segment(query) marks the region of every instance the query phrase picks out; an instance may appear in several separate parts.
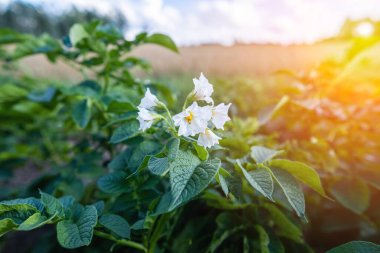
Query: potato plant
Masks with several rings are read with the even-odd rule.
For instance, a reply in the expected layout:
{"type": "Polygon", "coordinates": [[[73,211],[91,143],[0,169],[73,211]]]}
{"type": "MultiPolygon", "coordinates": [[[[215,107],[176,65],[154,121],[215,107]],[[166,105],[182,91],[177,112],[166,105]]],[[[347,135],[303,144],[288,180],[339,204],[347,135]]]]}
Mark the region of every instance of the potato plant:
{"type": "Polygon", "coordinates": [[[327,59],[310,71],[303,73],[293,73],[287,70],[279,71],[269,77],[256,80],[245,79],[219,80],[215,83],[219,88],[217,96],[222,99],[227,98],[225,90],[231,90],[228,96],[233,104],[238,104],[240,116],[251,117],[259,115],[258,121],[261,126],[257,134],[266,136],[271,135],[276,146],[285,150],[288,158],[303,162],[316,169],[320,175],[326,192],[335,202],[320,197],[310,192],[306,192],[309,223],[304,226],[306,239],[317,252],[321,252],[338,244],[353,240],[367,240],[378,243],[380,231],[378,198],[379,199],[378,154],[380,150],[379,139],[380,134],[376,125],[379,119],[376,111],[379,105],[378,95],[379,89],[378,63],[374,51],[379,49],[379,42],[378,38],[363,38],[353,41],[344,58],[335,60],[327,59]],[[252,106],[245,102],[251,100],[258,101],[252,106]]]}
{"type": "MultiPolygon", "coordinates": [[[[126,40],[121,33],[112,26],[95,21],[87,24],[75,24],[66,37],[59,41],[47,35],[37,37],[4,29],[0,31],[1,56],[5,63],[0,85],[1,184],[0,223],[1,247],[9,250],[10,243],[17,233],[23,233],[23,239],[33,235],[38,241],[38,245],[17,245],[19,252],[61,252],[63,248],[78,252],[313,252],[303,237],[302,226],[307,220],[303,185],[328,199],[317,172],[307,164],[289,159],[285,150],[277,150],[272,135],[259,133],[263,125],[251,118],[238,117],[238,107],[227,100],[221,103],[213,97],[214,87],[203,74],[193,79],[194,87],[184,101],[176,101],[175,93],[163,83],[135,78],[131,72],[133,68],[149,69],[149,64],[141,59],[130,56],[129,52],[140,44],[153,43],[178,53],[176,45],[167,35],[141,33],[132,40],[126,40]],[[44,55],[51,62],[63,61],[83,73],[83,80],[75,84],[55,80],[49,81],[25,76],[16,71],[18,60],[35,54],[44,55]],[[22,180],[16,184],[12,181],[17,174],[22,174],[22,180]],[[30,181],[28,173],[37,172],[30,181]]],[[[379,250],[378,245],[362,242],[352,242],[330,252],[355,252],[348,250],[363,248],[379,250]]]]}

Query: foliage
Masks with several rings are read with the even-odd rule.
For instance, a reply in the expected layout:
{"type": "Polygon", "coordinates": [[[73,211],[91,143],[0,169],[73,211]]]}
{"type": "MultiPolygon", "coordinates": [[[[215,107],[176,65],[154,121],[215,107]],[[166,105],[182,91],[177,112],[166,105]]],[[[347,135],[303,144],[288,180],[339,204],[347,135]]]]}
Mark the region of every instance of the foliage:
{"type": "MultiPolygon", "coordinates": [[[[378,171],[380,146],[379,145],[380,132],[376,126],[379,120],[377,111],[379,107],[379,86],[380,81],[377,69],[380,65],[376,57],[380,49],[379,36],[353,40],[345,55],[337,60],[330,59],[326,60],[316,67],[305,73],[296,73],[286,70],[278,71],[269,77],[258,80],[217,80],[219,89],[217,93],[220,98],[230,97],[240,116],[251,117],[258,115],[258,123],[260,127],[257,134],[279,149],[283,149],[288,159],[300,161],[316,169],[321,177],[327,195],[334,198],[335,202],[308,192],[306,196],[309,224],[304,228],[307,239],[313,247],[322,251],[350,240],[367,240],[379,243],[378,238],[380,233],[379,220],[379,180],[378,171]],[[246,101],[257,101],[251,105],[246,101]]],[[[298,173],[308,171],[297,169],[298,173]]],[[[299,166],[291,166],[295,170],[299,166]]],[[[323,196],[324,192],[318,192],[323,196]]]]}
{"type": "Polygon", "coordinates": [[[376,252],[380,252],[380,246],[369,242],[359,241],[353,241],[340,246],[330,250],[326,253],[351,253],[349,252],[356,253],[362,253],[371,252],[375,253],[376,252]]]}
{"type": "Polygon", "coordinates": [[[24,1],[11,1],[9,2],[0,4],[0,27],[6,27],[14,30],[18,32],[40,35],[44,33],[48,33],[54,37],[60,38],[67,34],[71,26],[76,23],[89,22],[96,19],[105,22],[114,24],[121,29],[125,29],[127,26],[127,22],[123,14],[118,10],[112,10],[112,15],[107,15],[101,14],[93,10],[89,10],[77,9],[75,6],[63,11],[56,11],[52,14],[43,4],[35,3],[31,3],[24,1]]]}
{"type": "MultiPolygon", "coordinates": [[[[182,126],[175,120],[182,114],[187,122],[197,115],[186,106],[198,99],[197,110],[211,110],[216,108],[210,94],[202,97],[195,81],[195,86],[186,99],[181,113],[178,109],[175,93],[162,83],[134,78],[131,71],[135,67],[150,69],[146,62],[129,54],[134,47],[147,43],[155,43],[177,53],[177,47],[167,35],[142,33],[127,41],[117,29],[100,21],[86,24],[75,24],[62,42],[47,35],[37,37],[2,29],[0,43],[4,46],[1,55],[10,74],[13,64],[18,60],[37,54],[45,55],[51,62],[64,61],[83,72],[84,80],[77,84],[61,83],[57,81],[50,83],[17,75],[1,77],[0,114],[3,120],[0,126],[1,148],[0,160],[2,181],[6,184],[2,189],[0,207],[0,234],[6,247],[13,235],[12,231],[27,231],[36,229],[44,248],[33,248],[39,252],[60,251],[60,247],[85,252],[125,251],[126,246],[133,252],[312,252],[305,238],[301,227],[307,220],[305,196],[311,195],[321,201],[329,201],[318,174],[312,167],[318,164],[301,156],[306,148],[279,142],[271,135],[268,125],[290,102],[286,99],[280,101],[280,105],[267,111],[265,120],[238,117],[247,113],[244,108],[232,110],[232,120],[226,123],[223,132],[214,121],[215,130],[210,128],[211,113],[204,127],[220,136],[211,145],[193,138],[206,133],[205,129],[187,134],[179,130],[182,126]],[[156,99],[154,109],[143,105],[151,90],[156,99]],[[15,173],[23,174],[22,185],[13,182],[15,173]],[[301,186],[306,186],[320,195],[310,194],[301,186]],[[147,109],[149,118],[143,117],[147,109]]],[[[337,186],[333,195],[338,200],[348,198],[338,190],[345,186],[337,186]]],[[[345,201],[347,207],[355,200],[355,194],[345,201]]],[[[362,193],[367,194],[366,184],[361,181],[357,185],[363,187],[362,193]]],[[[358,214],[367,209],[355,207],[358,214]]]]}

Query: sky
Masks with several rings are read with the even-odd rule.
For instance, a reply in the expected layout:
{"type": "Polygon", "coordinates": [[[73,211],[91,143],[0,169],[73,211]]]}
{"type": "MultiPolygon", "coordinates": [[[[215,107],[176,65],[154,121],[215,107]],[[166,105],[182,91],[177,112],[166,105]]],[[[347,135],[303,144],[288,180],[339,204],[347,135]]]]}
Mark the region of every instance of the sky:
{"type": "MultiPolygon", "coordinates": [[[[236,41],[244,43],[277,43],[281,44],[304,43],[309,43],[332,36],[337,33],[344,22],[347,18],[358,19],[368,17],[380,20],[380,0],[66,0],[62,1],[52,0],[24,0],[44,7],[52,11],[59,11],[74,5],[79,8],[93,9],[106,14],[112,14],[116,8],[125,15],[128,23],[127,37],[131,37],[143,30],[150,32],[161,32],[170,35],[178,45],[195,45],[205,43],[218,43],[226,45],[231,45],[236,41]]],[[[0,0],[0,3],[7,3],[12,0],[0,0]]]]}

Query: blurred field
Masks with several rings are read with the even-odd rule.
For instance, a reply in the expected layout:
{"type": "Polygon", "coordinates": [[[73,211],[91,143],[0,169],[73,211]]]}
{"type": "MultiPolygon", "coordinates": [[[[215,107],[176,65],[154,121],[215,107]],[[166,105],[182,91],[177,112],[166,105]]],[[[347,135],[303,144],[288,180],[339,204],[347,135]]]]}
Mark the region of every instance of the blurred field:
{"type": "Polygon", "coordinates": [[[288,69],[298,71],[304,71],[314,67],[327,58],[332,58],[341,57],[349,45],[349,43],[338,42],[322,43],[312,45],[295,45],[291,46],[269,45],[237,45],[230,47],[226,47],[218,45],[207,45],[181,48],[179,56],[156,46],[147,46],[135,49],[134,54],[149,60],[151,62],[156,73],[162,74],[185,73],[192,73],[196,74],[202,71],[214,76],[225,76],[238,75],[249,76],[266,75],[280,69],[288,69]]]}
{"type": "MultiPolygon", "coordinates": [[[[208,75],[221,77],[232,76],[244,76],[248,77],[266,75],[280,69],[287,69],[295,71],[307,71],[316,66],[324,60],[331,58],[340,58],[351,44],[348,42],[325,42],[312,45],[294,45],[290,46],[270,45],[237,45],[229,47],[217,45],[207,45],[187,47],[180,48],[180,54],[176,54],[172,52],[154,45],[143,46],[135,49],[132,54],[143,58],[152,64],[153,69],[150,74],[157,76],[166,76],[172,74],[181,74],[185,73],[193,75],[197,75],[202,71],[208,75]]],[[[43,57],[37,56],[26,58],[21,64],[23,68],[27,73],[41,77],[55,77],[60,79],[73,80],[77,80],[82,76],[69,66],[63,63],[52,65],[47,62],[43,57]]]]}

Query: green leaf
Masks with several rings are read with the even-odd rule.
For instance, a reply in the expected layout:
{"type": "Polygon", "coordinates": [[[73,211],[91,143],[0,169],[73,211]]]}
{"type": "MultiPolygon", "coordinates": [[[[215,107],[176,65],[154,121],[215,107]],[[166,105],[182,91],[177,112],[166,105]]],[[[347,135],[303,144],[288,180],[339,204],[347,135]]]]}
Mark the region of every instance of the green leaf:
{"type": "Polygon", "coordinates": [[[281,153],[281,151],[278,151],[260,146],[253,146],[251,149],[251,156],[256,162],[257,163],[263,163],[270,160],[277,155],[281,153]]]}
{"type": "Polygon", "coordinates": [[[167,143],[166,148],[168,152],[168,157],[170,162],[175,160],[176,157],[178,152],[180,143],[180,139],[176,138],[173,138],[167,143]]]}
{"type": "Polygon", "coordinates": [[[248,239],[247,235],[246,237],[245,235],[243,238],[243,253],[249,253],[250,251],[250,245],[248,239]]]}
{"type": "MultiPolygon", "coordinates": [[[[240,210],[244,209],[253,204],[243,203],[242,203],[235,201],[231,201],[223,196],[221,196],[219,192],[205,190],[202,194],[201,198],[206,201],[208,206],[223,210],[240,210]]],[[[233,197],[231,198],[235,200],[233,197]]]]}
{"type": "Polygon", "coordinates": [[[3,204],[0,208],[1,210],[0,219],[9,218],[11,218],[15,223],[20,224],[24,221],[30,216],[37,212],[32,206],[24,204],[16,204],[18,205],[8,206],[3,206],[3,204]]]}
{"type": "Polygon", "coordinates": [[[64,197],[60,197],[59,200],[62,205],[64,209],[69,208],[71,208],[73,205],[75,201],[74,197],[70,196],[62,196],[64,197]]]}
{"type": "Polygon", "coordinates": [[[52,101],[56,93],[56,88],[52,87],[49,87],[42,91],[34,91],[28,94],[28,99],[33,100],[31,101],[46,103],[52,101]]]}
{"type": "Polygon", "coordinates": [[[69,37],[71,42],[73,46],[75,46],[82,40],[89,37],[89,35],[82,25],[80,24],[74,24],[70,29],[69,33],[69,37]]]}
{"type": "Polygon", "coordinates": [[[370,200],[370,190],[366,183],[362,180],[358,178],[345,178],[335,183],[332,187],[331,193],[335,199],[345,207],[358,214],[361,214],[368,208],[370,200]]]}
{"type": "Polygon", "coordinates": [[[57,224],[57,237],[58,241],[62,247],[70,249],[77,248],[83,246],[89,245],[92,239],[93,233],[94,228],[97,223],[97,209],[93,206],[85,206],[81,212],[76,219],[70,220],[63,220],[57,224]]]}
{"type": "Polygon", "coordinates": [[[327,253],[380,253],[380,245],[375,244],[371,242],[361,241],[352,241],[339,246],[332,249],[326,252],[327,253]]]}
{"type": "Polygon", "coordinates": [[[99,219],[99,223],[114,233],[123,238],[130,238],[130,227],[127,221],[122,217],[118,215],[110,214],[103,214],[99,219]]]}
{"type": "MultiPolygon", "coordinates": [[[[72,214],[71,213],[73,205],[74,207],[75,201],[74,197],[70,196],[64,196],[60,198],[59,199],[59,200],[62,205],[64,209],[65,217],[71,217],[72,214]]],[[[75,192],[79,191],[75,188],[75,184],[73,183],[71,183],[70,186],[74,192],[75,192]]]]}
{"type": "Polygon", "coordinates": [[[130,102],[124,102],[118,101],[112,100],[114,101],[111,101],[107,108],[107,112],[118,113],[123,113],[134,110],[135,108],[135,106],[130,102]]]}
{"type": "Polygon", "coordinates": [[[128,162],[128,166],[132,171],[133,172],[139,167],[144,160],[146,156],[158,154],[162,147],[158,142],[154,141],[146,140],[142,142],[132,151],[132,152],[131,156],[128,162]]]}
{"type": "Polygon", "coordinates": [[[139,66],[140,67],[144,70],[150,70],[151,68],[150,63],[145,60],[140,58],[132,57],[127,57],[123,62],[124,66],[128,67],[126,68],[131,68],[139,66]]]}
{"type": "Polygon", "coordinates": [[[160,215],[166,213],[170,211],[170,207],[172,198],[171,192],[167,192],[161,196],[157,205],[155,208],[154,212],[150,215],[155,216],[160,215]]]}
{"type": "Polygon", "coordinates": [[[275,230],[277,235],[290,239],[296,242],[301,243],[303,242],[302,235],[302,231],[295,225],[284,215],[282,211],[278,209],[275,205],[268,203],[266,203],[262,206],[269,212],[272,222],[273,220],[274,228],[275,230]]]}
{"type": "Polygon", "coordinates": [[[310,187],[311,188],[320,194],[325,197],[327,197],[327,196],[322,186],[318,173],[312,168],[300,162],[292,161],[284,159],[274,159],[268,163],[268,166],[272,168],[272,167],[284,170],[288,172],[294,176],[294,177],[310,187]]]}
{"type": "Polygon", "coordinates": [[[4,28],[0,28],[0,44],[7,44],[11,43],[11,44],[15,43],[19,43],[24,41],[29,38],[30,35],[25,34],[17,32],[12,29],[4,28]]]}
{"type": "Polygon", "coordinates": [[[119,143],[126,140],[136,136],[139,132],[139,123],[137,120],[133,119],[131,120],[129,120],[121,125],[115,129],[110,139],[110,142],[114,144],[119,143]]]}
{"type": "Polygon", "coordinates": [[[67,90],[63,90],[63,92],[68,92],[68,95],[73,95],[73,94],[81,96],[88,98],[99,99],[101,94],[101,90],[102,88],[99,83],[93,80],[87,79],[81,82],[77,85],[71,87],[67,90]]]}
{"type": "Polygon", "coordinates": [[[46,210],[48,214],[52,215],[56,215],[59,217],[65,217],[65,214],[63,206],[61,202],[56,198],[48,194],[41,192],[40,191],[41,196],[41,200],[44,205],[46,210]]]}
{"type": "Polygon", "coordinates": [[[53,219],[55,217],[53,216],[48,220],[46,217],[42,216],[40,212],[42,212],[44,208],[43,204],[37,199],[33,198],[28,198],[26,199],[17,199],[4,201],[0,202],[0,236],[7,232],[11,230],[30,230],[34,228],[38,227],[53,219]]]}
{"type": "Polygon", "coordinates": [[[305,212],[305,201],[302,189],[299,184],[292,175],[285,171],[280,169],[272,168],[271,170],[273,174],[276,181],[285,195],[289,203],[296,212],[298,216],[302,217],[302,218],[306,219],[305,212]]]}
{"type": "Polygon", "coordinates": [[[128,175],[125,172],[119,171],[105,175],[98,180],[97,184],[100,189],[101,190],[107,193],[120,193],[127,192],[131,190],[129,185],[127,185],[126,180],[128,175]]]}
{"type": "Polygon", "coordinates": [[[75,123],[81,128],[85,128],[89,122],[91,118],[91,105],[90,100],[86,99],[84,99],[78,102],[79,103],[74,104],[72,111],[72,117],[75,123]]]}
{"type": "Polygon", "coordinates": [[[152,157],[150,159],[148,163],[148,168],[153,174],[162,176],[163,175],[169,170],[169,163],[173,161],[176,158],[179,147],[180,141],[178,138],[171,138],[166,145],[166,149],[165,153],[167,153],[166,157],[164,153],[159,154],[158,156],[152,157]]]}
{"type": "Polygon", "coordinates": [[[270,242],[268,246],[269,250],[270,253],[285,253],[285,248],[281,241],[279,237],[272,232],[273,233],[269,233],[270,242]]]}
{"type": "Polygon", "coordinates": [[[239,166],[242,171],[244,176],[250,185],[264,196],[269,199],[272,200],[272,196],[274,187],[272,177],[270,173],[267,169],[260,167],[253,171],[248,172],[242,167],[240,163],[238,163],[239,166]]]}
{"type": "Polygon", "coordinates": [[[144,40],[145,43],[151,43],[159,45],[167,48],[175,52],[178,52],[178,48],[170,37],[166,35],[158,33],[156,33],[146,37],[144,40]]]}
{"type": "Polygon", "coordinates": [[[17,227],[17,224],[10,218],[6,218],[4,219],[0,219],[0,237],[2,236],[6,233],[12,230],[17,227]]]}
{"type": "Polygon", "coordinates": [[[170,165],[170,175],[171,193],[172,197],[171,201],[170,210],[172,210],[179,205],[189,200],[199,194],[202,190],[208,186],[211,181],[215,176],[220,166],[220,159],[214,159],[209,161],[201,162],[198,157],[193,154],[190,150],[185,151],[179,150],[176,158],[170,165]]]}
{"type": "Polygon", "coordinates": [[[162,97],[166,101],[169,108],[173,108],[175,106],[176,98],[176,92],[174,92],[173,88],[170,87],[165,83],[151,82],[149,85],[160,93],[162,97]]]}
{"type": "Polygon", "coordinates": [[[380,174],[376,171],[366,170],[362,170],[364,171],[359,171],[358,173],[362,179],[368,183],[370,185],[378,190],[380,190],[380,174]]]}
{"type": "Polygon", "coordinates": [[[269,247],[270,240],[268,235],[263,227],[259,225],[254,225],[255,229],[258,233],[259,234],[260,248],[260,252],[263,253],[270,253],[268,246],[269,247]]]}
{"type": "Polygon", "coordinates": [[[270,108],[262,113],[260,113],[258,118],[259,122],[260,125],[264,125],[269,122],[272,118],[274,118],[277,114],[289,101],[290,100],[288,96],[283,96],[279,102],[273,107],[270,108]]]}
{"type": "Polygon", "coordinates": [[[9,218],[13,220],[14,223],[19,224],[20,224],[26,220],[32,215],[37,212],[40,212],[35,207],[28,204],[17,204],[9,205],[1,204],[0,207],[0,220],[9,218]]]}
{"type": "Polygon", "coordinates": [[[168,171],[169,167],[169,161],[168,157],[156,158],[158,157],[151,157],[148,163],[148,167],[149,171],[156,175],[162,175],[166,173],[168,171]]]}
{"type": "Polygon", "coordinates": [[[22,223],[21,223],[17,229],[17,230],[22,231],[28,231],[37,228],[46,224],[55,218],[55,215],[51,216],[49,219],[41,214],[42,213],[35,213],[27,219],[22,223]]]}
{"type": "Polygon", "coordinates": [[[227,177],[226,180],[228,184],[230,192],[235,197],[239,200],[242,200],[243,196],[243,180],[240,173],[239,173],[232,171],[231,176],[227,177]]]}
{"type": "Polygon", "coordinates": [[[42,212],[44,208],[44,206],[42,202],[38,199],[31,197],[29,198],[21,199],[17,199],[2,201],[0,203],[0,215],[2,212],[2,206],[6,206],[23,205],[28,205],[25,207],[29,210],[30,209],[36,212],[42,212]]]}
{"type": "Polygon", "coordinates": [[[118,171],[123,171],[127,170],[128,162],[128,161],[130,158],[131,153],[131,149],[126,149],[126,150],[121,153],[120,153],[114,157],[108,165],[107,167],[113,172],[118,171]]]}
{"type": "Polygon", "coordinates": [[[223,242],[234,234],[244,229],[244,225],[241,225],[227,230],[222,233],[222,234],[218,236],[218,238],[213,239],[209,248],[208,252],[216,252],[216,251],[223,242]]]}
{"type": "Polygon", "coordinates": [[[193,145],[197,153],[199,158],[203,161],[208,160],[209,156],[209,154],[205,147],[201,146],[200,147],[197,143],[193,143],[193,145]]]}
{"type": "Polygon", "coordinates": [[[219,173],[217,173],[216,177],[225,195],[228,196],[229,191],[227,183],[225,178],[219,173]]]}
{"type": "Polygon", "coordinates": [[[97,212],[98,216],[102,214],[104,209],[105,205],[104,201],[98,201],[93,204],[97,210],[97,212]]]}

